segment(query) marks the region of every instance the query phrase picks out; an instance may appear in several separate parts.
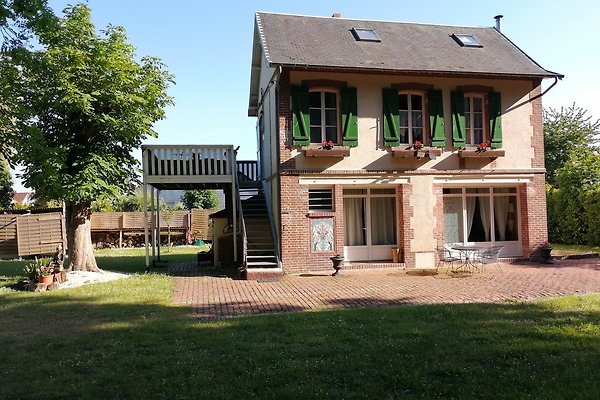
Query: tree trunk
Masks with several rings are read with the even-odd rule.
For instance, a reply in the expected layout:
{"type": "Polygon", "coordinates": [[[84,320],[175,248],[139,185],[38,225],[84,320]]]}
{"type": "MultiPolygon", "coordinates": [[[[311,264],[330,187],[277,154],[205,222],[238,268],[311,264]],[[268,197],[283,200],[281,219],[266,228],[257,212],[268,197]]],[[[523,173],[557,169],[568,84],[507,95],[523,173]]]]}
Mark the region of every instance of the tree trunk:
{"type": "Polygon", "coordinates": [[[99,272],[100,270],[97,265],[94,254],[91,238],[91,203],[87,202],[81,203],[67,203],[66,208],[67,242],[69,257],[69,270],[99,272]]]}

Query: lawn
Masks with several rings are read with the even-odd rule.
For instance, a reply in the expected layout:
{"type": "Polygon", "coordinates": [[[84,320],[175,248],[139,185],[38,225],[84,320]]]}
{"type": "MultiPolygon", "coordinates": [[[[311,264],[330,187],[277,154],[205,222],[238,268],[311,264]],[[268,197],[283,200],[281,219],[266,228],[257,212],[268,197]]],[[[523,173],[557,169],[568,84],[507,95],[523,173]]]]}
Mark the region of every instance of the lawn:
{"type": "MultiPolygon", "coordinates": [[[[531,303],[522,303],[406,306],[229,318],[214,322],[202,322],[191,317],[189,308],[174,306],[171,301],[174,285],[174,277],[154,273],[134,275],[126,279],[76,288],[39,293],[16,292],[0,287],[0,399],[84,398],[89,399],[383,399],[479,398],[600,399],[600,295],[573,296],[531,303]]],[[[113,257],[99,251],[97,260],[105,269],[135,271],[142,255],[134,252],[128,257],[113,257]]],[[[171,257],[189,259],[191,255],[174,252],[171,257]]]]}

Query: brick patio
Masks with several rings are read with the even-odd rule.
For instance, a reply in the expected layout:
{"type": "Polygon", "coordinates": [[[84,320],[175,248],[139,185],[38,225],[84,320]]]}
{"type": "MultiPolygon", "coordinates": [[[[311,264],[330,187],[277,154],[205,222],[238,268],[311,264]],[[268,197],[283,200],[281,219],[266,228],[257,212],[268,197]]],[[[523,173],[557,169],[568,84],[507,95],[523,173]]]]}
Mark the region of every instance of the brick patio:
{"type": "Polygon", "coordinates": [[[340,276],[333,277],[321,272],[312,274],[286,275],[281,281],[250,281],[240,280],[205,269],[198,270],[193,263],[175,266],[175,274],[197,276],[177,276],[174,303],[191,307],[193,314],[199,318],[208,320],[226,317],[270,313],[293,312],[374,306],[385,306],[407,304],[457,303],[528,301],[555,296],[573,294],[600,293],[600,258],[589,259],[556,261],[552,265],[534,264],[513,265],[501,264],[500,271],[490,266],[485,272],[470,274],[442,274],[426,276],[418,275],[419,270],[389,269],[357,270],[343,271],[340,276]],[[213,272],[211,277],[202,271],[213,272]]]}

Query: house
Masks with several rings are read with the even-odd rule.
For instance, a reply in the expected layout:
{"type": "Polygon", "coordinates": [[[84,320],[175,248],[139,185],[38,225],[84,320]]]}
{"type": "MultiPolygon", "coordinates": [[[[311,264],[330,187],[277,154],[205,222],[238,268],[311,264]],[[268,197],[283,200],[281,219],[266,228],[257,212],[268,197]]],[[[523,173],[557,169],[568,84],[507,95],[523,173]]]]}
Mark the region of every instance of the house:
{"type": "Polygon", "coordinates": [[[257,118],[258,172],[262,181],[278,260],[274,269],[292,273],[313,270],[331,270],[330,256],[343,253],[347,267],[398,266],[426,268],[436,266],[436,249],[445,243],[454,242],[503,245],[501,258],[535,258],[540,244],[547,240],[541,80],[563,78],[561,74],[544,69],[501,32],[498,17],[496,27],[469,27],[345,19],[336,14],[329,18],[258,12],[255,20],[248,115],[257,118]],[[392,263],[394,250],[398,256],[398,263],[392,263]]]}
{"type": "Polygon", "coordinates": [[[12,202],[13,206],[18,208],[19,207],[26,208],[30,206],[33,202],[33,193],[31,192],[15,192],[13,195],[12,202]]]}

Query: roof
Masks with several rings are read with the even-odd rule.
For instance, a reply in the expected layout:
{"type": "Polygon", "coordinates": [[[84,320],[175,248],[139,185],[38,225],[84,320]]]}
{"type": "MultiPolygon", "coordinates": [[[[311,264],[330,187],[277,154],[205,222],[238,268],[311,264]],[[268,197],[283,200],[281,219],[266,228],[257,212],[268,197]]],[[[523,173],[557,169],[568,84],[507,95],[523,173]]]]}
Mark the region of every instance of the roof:
{"type": "Polygon", "coordinates": [[[18,204],[24,204],[29,201],[31,200],[32,194],[31,192],[15,192],[13,196],[13,203],[18,204]]]}
{"type": "Polygon", "coordinates": [[[249,115],[257,104],[259,76],[263,54],[269,67],[278,66],[309,69],[318,68],[324,69],[389,73],[412,73],[438,75],[472,75],[496,77],[531,78],[562,77],[562,75],[543,68],[494,27],[470,27],[349,19],[329,17],[317,17],[259,12],[256,15],[252,68],[250,106],[249,115]],[[351,32],[352,28],[374,29],[382,42],[357,41],[351,32]],[[461,46],[451,35],[465,34],[474,36],[483,47],[461,46]]]}

